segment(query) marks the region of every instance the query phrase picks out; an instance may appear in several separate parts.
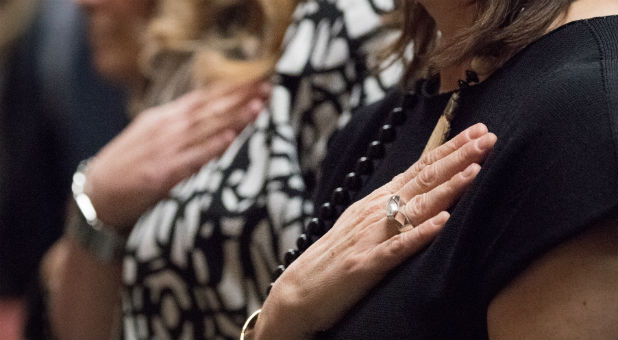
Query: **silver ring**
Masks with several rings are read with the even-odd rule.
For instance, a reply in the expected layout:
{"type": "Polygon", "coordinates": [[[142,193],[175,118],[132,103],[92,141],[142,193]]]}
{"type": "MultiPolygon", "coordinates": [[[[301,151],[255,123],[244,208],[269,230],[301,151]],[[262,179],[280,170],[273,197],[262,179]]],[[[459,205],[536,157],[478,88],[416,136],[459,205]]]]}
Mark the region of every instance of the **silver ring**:
{"type": "Polygon", "coordinates": [[[412,224],[409,219],[403,211],[403,207],[405,207],[405,202],[401,199],[399,195],[392,195],[388,200],[386,206],[386,216],[389,221],[397,222],[397,227],[400,232],[405,226],[412,224]],[[400,214],[403,218],[402,222],[398,217],[400,214]]]}

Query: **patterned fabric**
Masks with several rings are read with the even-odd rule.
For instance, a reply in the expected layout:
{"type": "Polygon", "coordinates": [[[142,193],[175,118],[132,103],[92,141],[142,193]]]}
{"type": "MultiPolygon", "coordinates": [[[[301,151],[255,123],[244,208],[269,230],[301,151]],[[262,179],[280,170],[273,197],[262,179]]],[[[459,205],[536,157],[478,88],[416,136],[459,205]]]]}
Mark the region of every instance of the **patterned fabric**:
{"type": "Polygon", "coordinates": [[[172,189],[169,199],[162,201],[138,221],[128,241],[123,271],[123,292],[124,330],[126,339],[166,338],[200,339],[207,338],[237,338],[246,316],[261,305],[278,259],[288,248],[295,248],[295,240],[312,209],[309,199],[317,177],[316,170],[324,155],[328,138],[338,125],[346,122],[355,108],[381,99],[385,89],[397,82],[398,65],[394,65],[376,76],[370,74],[365,52],[388,40],[381,34],[391,34],[378,29],[381,24],[380,14],[393,9],[392,0],[340,0],[336,1],[305,1],[295,10],[294,21],[286,35],[284,52],[277,66],[277,75],[269,107],[260,116],[254,124],[243,131],[221,158],[206,165],[195,175],[172,189]]]}

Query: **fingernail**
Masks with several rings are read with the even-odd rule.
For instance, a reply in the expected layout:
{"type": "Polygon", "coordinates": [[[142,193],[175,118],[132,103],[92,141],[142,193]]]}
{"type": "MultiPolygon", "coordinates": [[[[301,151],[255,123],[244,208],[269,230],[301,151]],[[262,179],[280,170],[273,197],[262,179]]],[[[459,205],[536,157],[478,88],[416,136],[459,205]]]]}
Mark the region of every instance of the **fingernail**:
{"type": "Polygon", "coordinates": [[[477,175],[480,170],[480,165],[474,163],[470,165],[462,172],[463,177],[465,178],[469,178],[477,175]]]}
{"type": "Polygon", "coordinates": [[[468,136],[471,138],[469,139],[474,139],[479,137],[488,132],[488,130],[486,126],[482,123],[477,123],[470,128],[468,136]]]}
{"type": "Polygon", "coordinates": [[[481,151],[485,151],[491,149],[494,145],[497,140],[497,136],[492,133],[490,133],[480,138],[475,142],[476,144],[477,149],[481,151]]]}
{"type": "Polygon", "coordinates": [[[448,219],[450,218],[450,214],[448,212],[444,211],[440,213],[431,220],[431,223],[435,226],[439,226],[445,224],[448,219]]]}

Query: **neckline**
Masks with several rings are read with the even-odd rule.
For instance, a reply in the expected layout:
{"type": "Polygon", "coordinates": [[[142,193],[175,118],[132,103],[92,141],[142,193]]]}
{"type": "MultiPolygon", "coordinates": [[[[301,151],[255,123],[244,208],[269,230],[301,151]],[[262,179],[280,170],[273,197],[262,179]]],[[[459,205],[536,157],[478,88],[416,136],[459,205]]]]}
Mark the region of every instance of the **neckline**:
{"type": "Polygon", "coordinates": [[[417,81],[414,86],[413,92],[426,99],[437,99],[443,97],[448,97],[458,90],[452,90],[447,92],[439,93],[440,83],[440,78],[439,74],[437,74],[427,78],[422,78],[417,81]]]}
{"type": "Polygon", "coordinates": [[[602,16],[575,20],[562,25],[544,34],[537,39],[533,41],[527,45],[509,59],[504,65],[508,64],[519,55],[524,51],[544,41],[553,36],[563,32],[564,30],[590,22],[595,21],[617,19],[618,15],[611,15],[609,16],[602,16]]]}
{"type": "MultiPolygon", "coordinates": [[[[491,82],[497,74],[502,72],[506,69],[520,57],[526,51],[533,48],[537,45],[546,41],[550,38],[570,28],[591,22],[605,20],[618,19],[618,15],[609,15],[575,20],[562,25],[552,30],[541,36],[524,47],[510,58],[499,68],[485,80],[470,87],[468,90],[477,89],[484,87],[486,83],[491,82]]],[[[461,90],[456,89],[438,94],[440,83],[439,73],[428,78],[422,78],[417,81],[412,91],[426,99],[435,99],[443,97],[449,97],[454,93],[461,90]]]]}
{"type": "Polygon", "coordinates": [[[568,29],[585,24],[589,22],[612,19],[618,19],[618,15],[612,15],[608,16],[602,16],[590,18],[575,20],[562,25],[548,32],[524,47],[510,58],[488,78],[474,87],[475,88],[483,86],[485,83],[490,82],[494,79],[496,74],[501,73],[506,69],[507,69],[514,63],[527,51],[534,48],[538,45],[544,43],[551,38],[562,33],[568,29]]]}

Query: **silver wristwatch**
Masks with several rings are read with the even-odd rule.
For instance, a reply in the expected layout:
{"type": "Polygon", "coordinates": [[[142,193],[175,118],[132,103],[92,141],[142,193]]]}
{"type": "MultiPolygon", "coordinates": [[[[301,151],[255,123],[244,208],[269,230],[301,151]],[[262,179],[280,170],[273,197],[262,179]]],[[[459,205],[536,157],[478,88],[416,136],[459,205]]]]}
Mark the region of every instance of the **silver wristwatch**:
{"type": "Polygon", "coordinates": [[[109,227],[105,226],[97,217],[96,211],[90,199],[84,191],[86,181],[85,170],[89,160],[80,163],[73,177],[72,188],[73,198],[78,210],[77,214],[71,214],[68,227],[68,232],[86,249],[98,259],[103,262],[107,263],[116,262],[122,259],[124,249],[126,242],[126,238],[109,227]]]}

